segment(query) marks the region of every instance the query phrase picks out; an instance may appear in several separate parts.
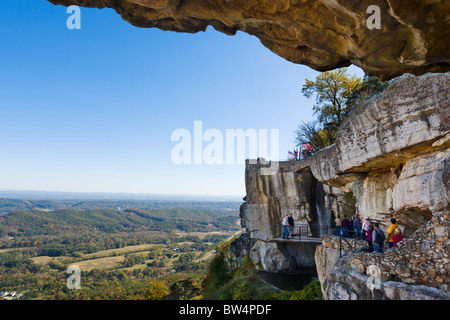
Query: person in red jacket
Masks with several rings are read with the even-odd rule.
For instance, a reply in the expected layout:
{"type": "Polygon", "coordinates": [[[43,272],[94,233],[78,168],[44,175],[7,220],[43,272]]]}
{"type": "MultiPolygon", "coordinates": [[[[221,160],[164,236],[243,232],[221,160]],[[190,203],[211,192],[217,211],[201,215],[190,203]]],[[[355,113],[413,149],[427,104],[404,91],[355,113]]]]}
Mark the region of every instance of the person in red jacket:
{"type": "Polygon", "coordinates": [[[401,235],[401,230],[402,229],[398,228],[395,230],[395,234],[391,236],[393,243],[393,247],[398,247],[398,245],[397,244],[405,238],[401,235]]]}

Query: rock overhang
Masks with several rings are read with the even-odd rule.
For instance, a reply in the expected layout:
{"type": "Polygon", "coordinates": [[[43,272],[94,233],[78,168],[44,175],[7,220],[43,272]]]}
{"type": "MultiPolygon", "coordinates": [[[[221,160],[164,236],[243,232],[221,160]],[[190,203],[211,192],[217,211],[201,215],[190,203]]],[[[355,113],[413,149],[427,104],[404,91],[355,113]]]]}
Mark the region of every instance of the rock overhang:
{"type": "Polygon", "coordinates": [[[209,26],[228,35],[233,35],[240,31],[256,36],[264,46],[276,54],[294,63],[306,65],[318,71],[325,71],[353,64],[363,69],[367,74],[380,77],[383,81],[407,73],[418,75],[430,72],[445,72],[450,70],[449,48],[450,30],[450,3],[441,1],[393,0],[320,0],[303,1],[281,0],[143,0],[48,0],[49,2],[66,6],[73,5],[96,8],[112,8],[126,21],[137,27],[150,28],[154,27],[163,30],[192,33],[203,31],[209,26]],[[372,17],[370,9],[371,5],[379,9],[379,28],[368,28],[368,20],[372,17]]]}

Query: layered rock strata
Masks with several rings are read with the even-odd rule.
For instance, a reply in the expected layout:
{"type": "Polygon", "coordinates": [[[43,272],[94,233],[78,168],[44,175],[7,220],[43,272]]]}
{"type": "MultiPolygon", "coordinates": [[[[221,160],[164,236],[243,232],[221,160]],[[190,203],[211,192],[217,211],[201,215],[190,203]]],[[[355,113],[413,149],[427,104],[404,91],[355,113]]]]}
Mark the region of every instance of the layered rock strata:
{"type": "Polygon", "coordinates": [[[324,183],[348,192],[352,192],[357,201],[357,207],[360,213],[387,226],[385,218],[396,217],[408,235],[432,217],[432,213],[442,211],[450,205],[449,171],[450,143],[450,73],[445,74],[431,74],[418,77],[407,75],[400,77],[384,92],[376,98],[369,101],[362,107],[350,115],[341,126],[336,143],[311,158],[309,166],[314,177],[324,183]]]}

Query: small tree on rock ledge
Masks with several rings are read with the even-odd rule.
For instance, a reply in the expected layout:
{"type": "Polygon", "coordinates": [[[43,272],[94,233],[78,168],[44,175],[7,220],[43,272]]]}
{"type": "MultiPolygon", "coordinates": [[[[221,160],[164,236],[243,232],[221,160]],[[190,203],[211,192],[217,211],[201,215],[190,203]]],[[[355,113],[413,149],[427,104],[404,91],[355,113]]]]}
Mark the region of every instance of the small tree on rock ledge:
{"type": "Polygon", "coordinates": [[[362,79],[355,75],[351,76],[347,71],[347,67],[335,70],[324,72],[318,75],[314,82],[306,79],[302,89],[303,95],[308,98],[315,96],[316,103],[313,107],[314,114],[317,116],[317,122],[303,123],[299,127],[295,132],[296,137],[295,142],[299,145],[309,142],[318,150],[334,143],[340,126],[346,117],[354,110],[360,106],[366,101],[383,91],[389,84],[389,82],[381,82],[378,78],[366,76],[362,79]]]}

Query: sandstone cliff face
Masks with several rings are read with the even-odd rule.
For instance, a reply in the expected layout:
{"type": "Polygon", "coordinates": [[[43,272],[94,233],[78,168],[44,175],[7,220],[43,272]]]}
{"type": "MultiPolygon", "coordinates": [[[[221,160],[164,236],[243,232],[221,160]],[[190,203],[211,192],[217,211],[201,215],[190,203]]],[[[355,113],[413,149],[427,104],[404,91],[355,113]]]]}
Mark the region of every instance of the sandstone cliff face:
{"type": "Polygon", "coordinates": [[[449,175],[450,125],[450,73],[445,74],[429,74],[418,77],[407,75],[398,78],[386,91],[357,110],[345,120],[340,129],[336,143],[307,160],[281,163],[279,171],[276,175],[263,175],[258,165],[247,165],[246,174],[247,200],[242,209],[242,220],[254,239],[267,241],[274,238],[273,231],[274,226],[280,223],[284,214],[293,213],[296,222],[312,224],[315,218],[315,207],[318,200],[314,193],[314,184],[317,180],[325,184],[325,199],[322,200],[325,206],[342,215],[344,211],[343,192],[352,192],[357,201],[357,208],[362,216],[367,216],[387,227],[387,222],[383,219],[395,216],[407,236],[432,217],[432,214],[448,208],[450,201],[449,175]]]}
{"type": "Polygon", "coordinates": [[[271,240],[275,237],[274,233],[276,226],[280,225],[284,216],[292,213],[294,220],[303,223],[307,223],[313,220],[310,207],[314,205],[313,201],[312,188],[313,176],[308,168],[293,171],[288,167],[289,163],[281,165],[277,174],[271,175],[262,175],[261,170],[259,165],[250,165],[247,163],[245,175],[246,186],[247,192],[246,201],[241,208],[241,220],[244,227],[246,227],[252,238],[265,241],[271,240]]]}
{"type": "Polygon", "coordinates": [[[374,260],[373,254],[347,258],[348,268],[343,268],[336,247],[324,245],[318,247],[315,253],[315,263],[326,297],[330,299],[380,299],[421,298],[439,299],[448,298],[450,262],[449,257],[450,237],[450,181],[450,73],[419,76],[406,75],[398,79],[382,94],[354,112],[342,125],[336,143],[306,160],[280,163],[278,173],[271,175],[261,175],[261,168],[256,165],[247,165],[246,176],[247,197],[240,214],[244,225],[255,240],[251,254],[253,262],[260,265],[263,260],[277,263],[262,263],[263,268],[270,271],[289,270],[299,265],[297,255],[310,256],[312,251],[287,251],[272,242],[274,235],[272,226],[280,223],[284,213],[294,213],[296,220],[310,225],[316,221],[319,210],[313,210],[319,201],[341,215],[345,212],[343,192],[352,192],[357,201],[356,206],[360,214],[381,223],[382,229],[388,230],[385,218],[395,217],[407,238],[398,250],[388,252],[374,260]],[[383,290],[363,290],[364,294],[357,293],[369,276],[366,271],[370,265],[378,265],[383,277],[383,290]],[[318,181],[325,192],[319,198],[313,190],[318,181]],[[389,281],[390,276],[400,280],[404,284],[389,281]],[[282,257],[290,264],[283,264],[282,257]],[[403,286],[414,283],[414,287],[403,286]]]}
{"type": "Polygon", "coordinates": [[[326,185],[324,205],[338,213],[343,213],[342,198],[343,192],[352,192],[357,200],[357,207],[361,215],[383,223],[386,216],[394,215],[409,234],[432,217],[432,213],[444,210],[450,203],[449,177],[450,119],[450,73],[416,76],[407,75],[399,78],[382,94],[351,115],[342,125],[336,143],[307,160],[280,163],[278,173],[273,175],[261,175],[261,166],[246,164],[246,179],[247,197],[241,211],[241,217],[244,225],[255,239],[267,241],[274,238],[273,231],[275,225],[280,224],[284,214],[293,213],[297,223],[310,223],[314,221],[314,207],[317,201],[314,194],[314,182],[318,180],[326,185]]]}
{"type": "Polygon", "coordinates": [[[221,32],[232,35],[239,31],[245,32],[260,38],[262,44],[276,54],[292,62],[307,65],[319,71],[324,71],[353,64],[359,66],[369,74],[388,79],[406,73],[419,75],[428,72],[441,72],[450,70],[448,55],[450,32],[450,21],[447,16],[450,9],[450,4],[446,1],[427,1],[407,0],[403,1],[381,0],[317,0],[309,1],[277,0],[132,0],[47,0],[55,4],[72,5],[99,8],[112,7],[125,20],[136,26],[147,28],[154,27],[164,30],[193,33],[206,30],[209,25],[221,32]],[[367,22],[374,12],[367,9],[373,5],[377,6],[380,11],[379,29],[369,29],[367,22]]]}
{"type": "Polygon", "coordinates": [[[314,175],[320,180],[336,187],[343,187],[349,179],[353,181],[360,177],[356,174],[379,170],[383,170],[403,165],[410,159],[422,154],[437,150],[444,149],[450,145],[448,133],[450,129],[449,103],[450,89],[450,74],[430,74],[419,77],[405,75],[399,78],[386,89],[381,95],[365,104],[363,108],[356,110],[342,124],[335,144],[322,152],[313,159],[314,163],[311,167],[314,175]],[[397,155],[398,150],[404,152],[397,155]],[[346,172],[350,177],[346,177],[346,172]]]}
{"type": "Polygon", "coordinates": [[[302,168],[298,163],[289,162],[281,163],[277,174],[264,175],[264,164],[251,164],[247,161],[245,176],[247,194],[245,198],[245,202],[241,207],[240,214],[242,226],[246,228],[247,233],[253,241],[247,250],[253,263],[264,270],[274,272],[297,270],[301,268],[313,268],[315,263],[314,258],[315,246],[308,245],[300,246],[294,246],[272,242],[273,239],[280,236],[279,232],[281,223],[284,216],[292,213],[297,224],[307,224],[314,221],[314,184],[315,180],[307,167],[302,168]]]}
{"type": "Polygon", "coordinates": [[[384,223],[383,218],[393,212],[409,233],[431,218],[433,212],[442,211],[449,206],[448,164],[450,141],[450,73],[426,75],[418,77],[408,75],[402,76],[377,98],[370,101],[346,119],[342,125],[335,144],[320,152],[310,160],[310,168],[313,175],[322,182],[352,192],[358,201],[357,206],[361,214],[384,223]]]}

